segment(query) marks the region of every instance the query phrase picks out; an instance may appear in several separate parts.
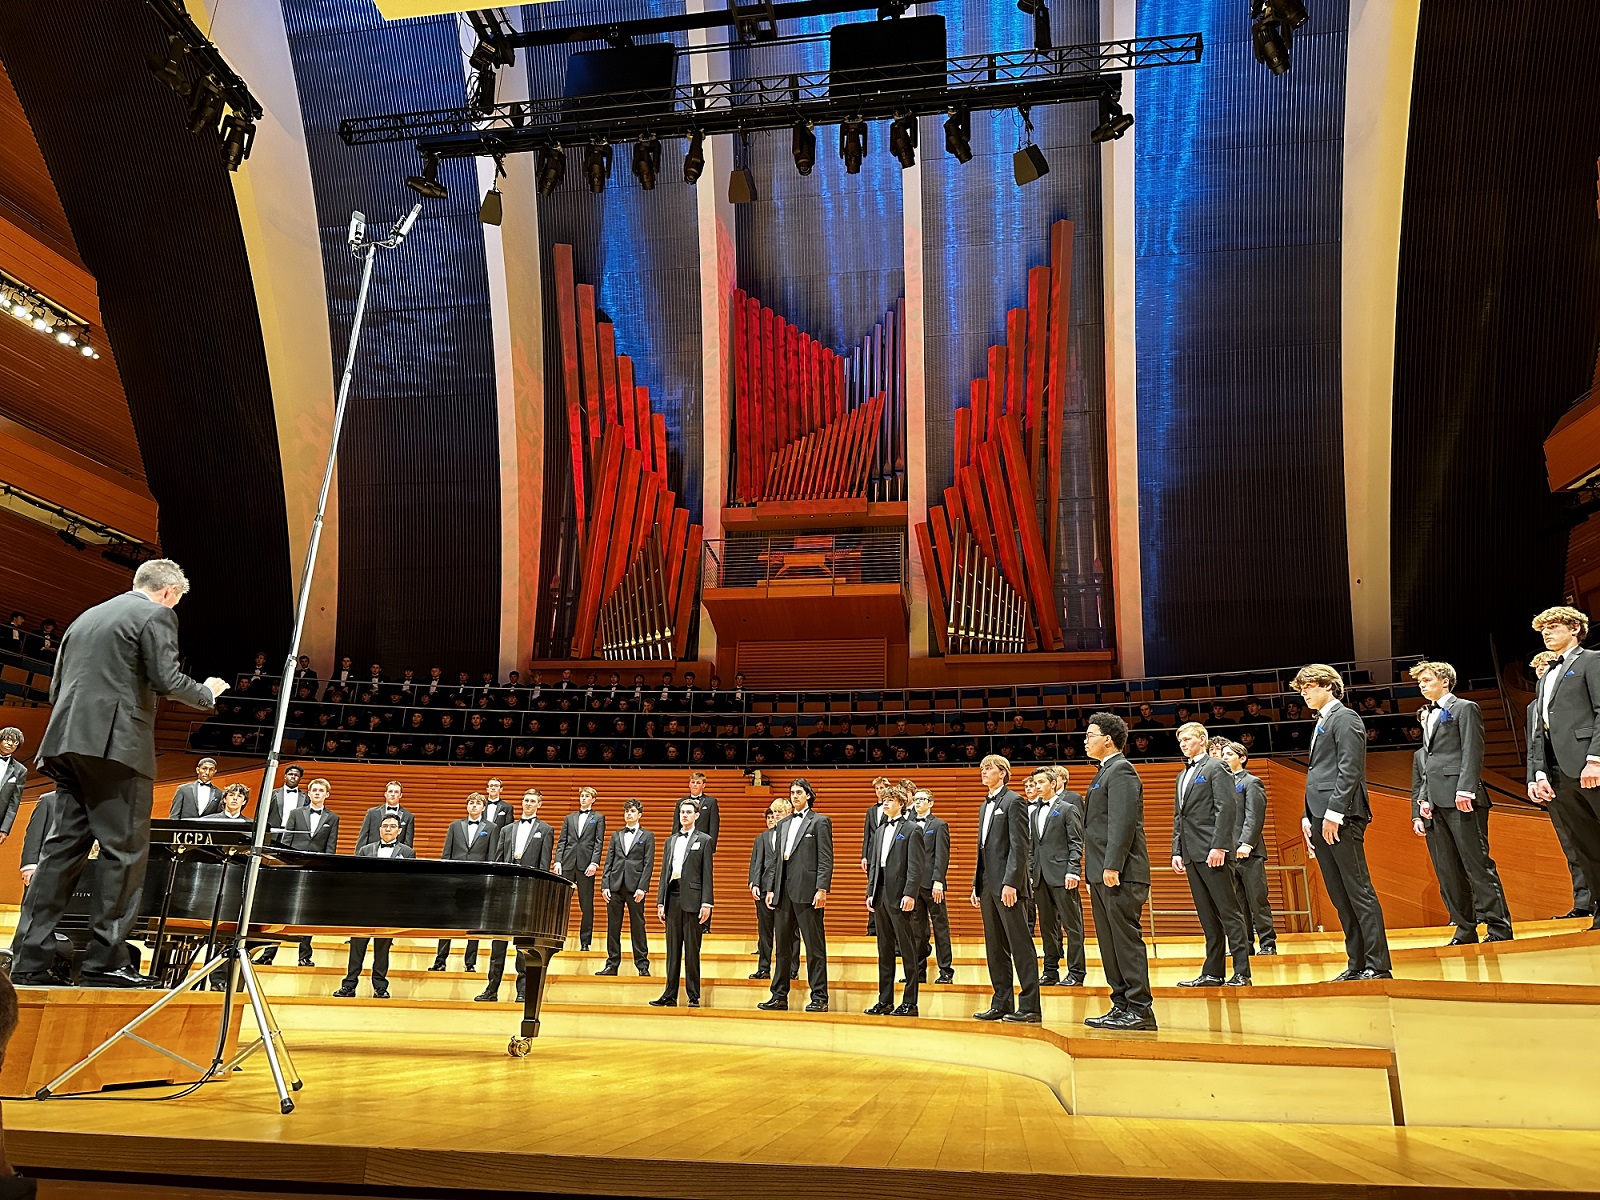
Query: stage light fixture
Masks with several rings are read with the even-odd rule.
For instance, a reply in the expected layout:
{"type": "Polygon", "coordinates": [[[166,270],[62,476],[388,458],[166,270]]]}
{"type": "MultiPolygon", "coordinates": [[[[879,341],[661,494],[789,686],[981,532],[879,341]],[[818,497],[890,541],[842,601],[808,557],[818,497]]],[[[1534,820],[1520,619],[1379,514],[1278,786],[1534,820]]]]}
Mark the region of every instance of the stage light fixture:
{"type": "Polygon", "coordinates": [[[971,120],[970,111],[964,108],[953,109],[944,125],[945,150],[960,163],[967,163],[973,158],[971,146],[971,120]]]}
{"type": "Polygon", "coordinates": [[[187,117],[187,127],[189,132],[197,134],[208,128],[215,128],[224,106],[224,95],[219,82],[215,76],[207,74],[196,81],[193,87],[187,117]]]}
{"type": "Polygon", "coordinates": [[[128,570],[135,570],[145,562],[154,557],[154,553],[150,548],[136,543],[112,542],[101,549],[101,556],[107,561],[128,570]]]}
{"type": "Polygon", "coordinates": [[[685,184],[694,185],[704,171],[705,161],[702,132],[694,131],[690,137],[683,164],[683,176],[685,184]]]}
{"type": "Polygon", "coordinates": [[[1046,51],[1052,48],[1050,25],[1050,15],[1045,0],[1018,0],[1017,7],[1022,13],[1033,16],[1034,48],[1038,51],[1046,51]]]}
{"type": "Polygon", "coordinates": [[[1091,140],[1097,144],[1121,138],[1133,124],[1134,118],[1124,112],[1118,102],[1107,97],[1102,97],[1100,101],[1100,123],[1090,132],[1091,140]]]}
{"type": "Polygon", "coordinates": [[[66,528],[58,529],[57,536],[68,546],[76,551],[82,551],[87,548],[88,543],[76,535],[79,528],[78,524],[69,524],[66,528]]]}
{"type": "Polygon", "coordinates": [[[858,118],[842,122],[840,126],[840,155],[844,162],[848,174],[859,174],[867,145],[867,124],[858,118]]]}
{"type": "Polygon", "coordinates": [[[149,61],[150,70],[155,77],[181,98],[188,98],[191,86],[183,70],[183,65],[187,55],[187,48],[185,40],[180,34],[169,35],[169,40],[166,57],[161,60],[149,61]]]}
{"type": "Polygon", "coordinates": [[[799,121],[793,126],[792,139],[792,155],[798,173],[802,176],[809,176],[814,169],[816,154],[816,137],[813,126],[809,122],[799,121]]]}
{"type": "Polygon", "coordinates": [[[250,154],[256,132],[255,122],[236,112],[231,112],[223,118],[222,127],[224,161],[229,171],[237,171],[242,163],[250,154]]]}
{"type": "Polygon", "coordinates": [[[1253,21],[1251,36],[1253,52],[1258,62],[1266,66],[1275,76],[1285,74],[1291,67],[1292,31],[1304,25],[1310,18],[1302,0],[1254,0],[1251,9],[1253,21]]]}
{"type": "Polygon", "coordinates": [[[918,141],[918,123],[914,114],[902,114],[895,117],[890,127],[889,146],[891,154],[900,164],[903,170],[912,167],[916,160],[916,148],[918,141]]]}
{"type": "Polygon", "coordinates": [[[730,203],[735,204],[751,203],[759,199],[752,173],[748,167],[733,168],[730,173],[727,196],[730,203]]]}
{"type": "Polygon", "coordinates": [[[566,156],[563,148],[557,144],[552,144],[538,150],[537,171],[537,191],[540,196],[550,196],[564,181],[566,170],[566,156]]]}
{"type": "Polygon", "coordinates": [[[640,140],[634,144],[632,154],[632,173],[639,182],[643,190],[654,190],[660,166],[662,150],[659,139],[652,137],[646,140],[640,140]]]}
{"type": "Polygon", "coordinates": [[[609,143],[603,142],[589,143],[585,153],[583,164],[583,170],[590,192],[597,194],[602,193],[609,178],[612,164],[612,149],[609,143]]]}
{"type": "Polygon", "coordinates": [[[428,199],[445,199],[448,195],[446,187],[438,181],[439,157],[434,154],[424,154],[422,174],[406,177],[406,186],[421,196],[428,199]]]}

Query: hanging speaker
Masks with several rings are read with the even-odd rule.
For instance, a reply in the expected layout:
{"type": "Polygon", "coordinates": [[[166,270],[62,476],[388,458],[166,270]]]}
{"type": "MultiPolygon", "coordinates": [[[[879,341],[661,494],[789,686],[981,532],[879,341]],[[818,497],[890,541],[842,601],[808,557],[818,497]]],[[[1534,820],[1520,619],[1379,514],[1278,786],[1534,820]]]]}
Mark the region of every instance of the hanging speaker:
{"type": "Polygon", "coordinates": [[[1038,146],[1030,143],[1015,153],[1013,161],[1014,165],[1014,178],[1017,185],[1022,186],[1032,182],[1047,174],[1049,170],[1048,162],[1038,146]]]}
{"type": "Polygon", "coordinates": [[[728,188],[728,201],[733,204],[742,204],[754,202],[758,197],[752,172],[747,168],[734,168],[730,174],[728,188]]]}

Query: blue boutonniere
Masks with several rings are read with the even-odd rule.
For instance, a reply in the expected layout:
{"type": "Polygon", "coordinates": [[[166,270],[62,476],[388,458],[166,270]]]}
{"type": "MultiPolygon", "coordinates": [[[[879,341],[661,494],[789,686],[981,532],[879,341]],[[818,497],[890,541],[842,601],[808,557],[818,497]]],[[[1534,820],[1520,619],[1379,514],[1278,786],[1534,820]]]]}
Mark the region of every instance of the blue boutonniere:
{"type": "Polygon", "coordinates": [[[1325,732],[1324,727],[1319,724],[1316,728],[1316,734],[1320,735],[1325,732]]]}
{"type": "Polygon", "coordinates": [[[1091,786],[1090,791],[1095,790],[1101,788],[1102,784],[1098,782],[1094,782],[1091,786]]]}
{"type": "Polygon", "coordinates": [[[895,840],[897,841],[906,840],[904,833],[897,833],[895,840]]]}
{"type": "Polygon", "coordinates": [[[1564,677],[1574,677],[1576,674],[1575,670],[1570,669],[1566,672],[1564,677]]]}
{"type": "Polygon", "coordinates": [[[1439,721],[1442,723],[1454,720],[1451,710],[1445,708],[1441,708],[1439,721]]]}
{"type": "Polygon", "coordinates": [[[1241,782],[1236,784],[1235,791],[1241,795],[1246,792],[1246,786],[1241,782]]]}

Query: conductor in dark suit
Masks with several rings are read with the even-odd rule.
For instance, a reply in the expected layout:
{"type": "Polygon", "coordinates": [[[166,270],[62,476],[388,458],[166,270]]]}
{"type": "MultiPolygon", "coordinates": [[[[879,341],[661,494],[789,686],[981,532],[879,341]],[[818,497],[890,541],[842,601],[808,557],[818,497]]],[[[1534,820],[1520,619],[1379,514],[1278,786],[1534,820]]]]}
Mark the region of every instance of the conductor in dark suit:
{"type": "Polygon", "coordinates": [[[583,951],[589,949],[593,933],[595,877],[599,872],[605,844],[605,814],[593,810],[598,793],[590,786],[579,790],[579,810],[565,816],[554,863],[554,870],[576,883],[581,912],[580,946],[583,951]]]}
{"type": "Polygon", "coordinates": [[[1033,852],[1030,880],[1037,907],[1042,943],[1044,968],[1041,985],[1081,986],[1086,978],[1085,933],[1079,886],[1082,878],[1083,830],[1084,813],[1082,797],[1066,788],[1067,772],[1063,767],[1040,767],[1030,774],[1038,801],[1029,807],[1033,852]],[[1066,964],[1066,976],[1059,974],[1063,958],[1066,964]]]}
{"type": "MultiPolygon", "coordinates": [[[[361,972],[364,967],[369,940],[373,942],[372,984],[374,998],[390,999],[387,975],[393,938],[351,937],[347,974],[333,996],[344,998],[354,997],[361,972]]],[[[386,859],[412,859],[416,856],[411,848],[399,840],[400,822],[396,816],[388,815],[379,822],[378,840],[357,847],[356,856],[386,859]]]]}
{"type": "Polygon", "coordinates": [[[1036,1023],[1041,1021],[1038,957],[1032,941],[1028,910],[1030,895],[1030,832],[1024,800],[1009,788],[1010,763],[1004,756],[989,754],[980,763],[980,776],[987,793],[980,810],[977,861],[970,903],[982,912],[987,962],[993,993],[989,1007],[975,1014],[976,1019],[1036,1023]],[[1013,992],[1013,971],[1021,996],[1013,992]]]}
{"type": "Polygon", "coordinates": [[[39,765],[56,783],[62,806],[55,829],[46,840],[24,907],[30,927],[12,965],[15,983],[43,983],[54,951],[54,932],[96,840],[100,846],[99,884],[91,906],[89,943],[82,961],[82,981],[89,986],[145,986],[146,979],[131,968],[125,945],[147,866],[155,763],[154,724],[158,698],[164,695],[201,711],[211,711],[227,683],[215,676],[200,684],[179,670],[176,606],[190,586],[180,567],[169,559],[154,559],[139,566],[132,590],[81,613],[63,637],[50,690],[52,713],[40,745],[39,765]]]}
{"type": "Polygon", "coordinates": [[[866,1015],[918,1016],[918,991],[925,960],[917,957],[918,938],[912,922],[923,880],[928,872],[926,840],[914,823],[904,819],[904,807],[910,799],[899,786],[890,786],[883,800],[885,823],[877,830],[869,850],[866,904],[875,916],[878,963],[878,997],[866,1015]],[[894,1005],[894,986],[897,958],[903,966],[905,985],[901,1005],[894,1005]]]}
{"type": "Polygon", "coordinates": [[[684,974],[689,1008],[700,1007],[700,951],[703,927],[710,919],[714,903],[712,862],[715,841],[695,828],[700,806],[691,798],[685,798],[678,805],[679,829],[664,842],[658,890],[658,915],[666,925],[667,955],[664,992],[648,1004],[659,1007],[676,1006],[681,969],[684,974]]]}
{"type": "Polygon", "coordinates": [[[622,920],[625,912],[629,919],[631,949],[637,972],[642,977],[650,974],[648,941],[644,902],[652,881],[655,850],[654,834],[641,826],[642,804],[636,799],[629,799],[623,805],[624,827],[612,834],[602,875],[602,893],[607,905],[607,960],[597,975],[617,976],[620,964],[622,920]]]}
{"type": "MultiPolygon", "coordinates": [[[[1550,805],[1549,811],[1552,824],[1567,862],[1573,890],[1573,905],[1570,911],[1555,919],[1593,918],[1597,910],[1596,901],[1579,863],[1564,813],[1550,805]]],[[[1525,744],[1530,747],[1539,735],[1539,721],[1541,717],[1541,701],[1540,690],[1536,685],[1534,698],[1527,707],[1525,722],[1526,729],[1525,744]]],[[[1536,678],[1542,680],[1549,666],[1560,657],[1547,650],[1536,654],[1528,664],[1536,672],[1536,678]]]]}
{"type": "MultiPolygon", "coordinates": [[[[523,793],[520,818],[501,827],[497,835],[494,861],[547,871],[551,869],[555,840],[554,831],[548,823],[538,818],[543,796],[534,788],[523,793]]],[[[492,942],[485,990],[473,999],[490,1003],[497,999],[498,987],[503,977],[509,940],[497,939],[492,942]]],[[[516,994],[518,1001],[522,1001],[524,990],[521,954],[519,950],[516,994]]]]}
{"type": "Polygon", "coordinates": [[[1490,798],[1481,783],[1484,743],[1483,720],[1478,704],[1452,694],[1457,672],[1450,663],[1424,661],[1409,670],[1428,703],[1419,715],[1422,726],[1422,744],[1413,757],[1413,824],[1426,839],[1444,903],[1458,929],[1450,944],[1476,944],[1478,920],[1485,920],[1489,941],[1510,940],[1513,936],[1508,906],[1488,842],[1490,798]]]}
{"type": "Polygon", "coordinates": [[[216,814],[222,810],[222,788],[212,781],[219,766],[214,758],[204,757],[196,762],[196,779],[179,786],[174,793],[169,809],[168,820],[194,820],[216,814]]]}
{"type": "Polygon", "coordinates": [[[401,782],[392,780],[386,784],[384,803],[367,809],[357,836],[357,847],[378,841],[381,822],[388,817],[394,817],[398,825],[398,841],[408,847],[414,846],[415,814],[402,806],[403,788],[401,782]]]}
{"type": "MultiPolygon", "coordinates": [[[[1547,804],[1564,819],[1579,864],[1591,887],[1600,886],[1600,765],[1600,653],[1584,650],[1580,642],[1589,634],[1588,616],[1575,608],[1562,606],[1542,611],[1532,622],[1543,638],[1546,649],[1558,656],[1540,681],[1536,701],[1536,737],[1530,742],[1528,794],[1536,803],[1547,804]]],[[[1600,928],[1600,911],[1596,911],[1591,928],[1600,928]]]]}
{"type": "Polygon", "coordinates": [[[798,777],[790,786],[791,817],[778,826],[778,857],[771,872],[772,887],[766,902],[775,910],[772,994],[756,1007],[768,1010],[785,1010],[795,965],[796,930],[804,942],[810,998],[806,1012],[827,1012],[829,1001],[824,912],[832,886],[833,840],[830,819],[812,809],[814,793],[808,780],[798,777]]]}
{"type": "Polygon", "coordinates": [[[949,929],[946,882],[950,864],[950,837],[948,823],[933,814],[935,798],[931,790],[919,787],[913,794],[915,824],[924,836],[928,871],[923,880],[916,917],[918,931],[920,975],[925,974],[925,966],[931,948],[939,971],[935,982],[942,985],[954,981],[952,948],[949,929]]]}
{"type": "Polygon", "coordinates": [[[9,836],[19,809],[23,790],[27,777],[27,766],[15,756],[24,743],[24,736],[21,730],[15,727],[0,728],[0,843],[4,842],[9,836]]]}
{"type": "MultiPolygon", "coordinates": [[[[451,861],[488,862],[494,857],[497,827],[484,816],[487,797],[482,793],[471,792],[466,801],[466,816],[451,823],[448,828],[441,859],[451,861]]],[[[444,937],[437,942],[436,958],[429,971],[444,971],[447,967],[452,940],[444,937]]],[[[475,972],[479,945],[478,939],[468,939],[464,953],[464,970],[475,972]]]]}
{"type": "Polygon", "coordinates": [[[1312,664],[1301,669],[1291,684],[1317,718],[1310,740],[1303,833],[1314,855],[1345,932],[1348,966],[1334,981],[1358,978],[1392,978],[1391,964],[1381,907],[1365,860],[1364,835],[1371,816],[1365,781],[1367,741],[1362,718],[1339,700],[1344,687],[1339,673],[1326,664],[1312,664]]]}
{"type": "Polygon", "coordinates": [[[1176,731],[1179,748],[1186,761],[1175,783],[1175,811],[1171,850],[1173,871],[1186,876],[1205,938],[1205,955],[1200,976],[1180,983],[1179,987],[1246,986],[1251,982],[1249,954],[1251,940],[1235,886],[1233,860],[1238,830],[1238,796],[1232,776],[1220,760],[1209,756],[1207,727],[1190,721],[1176,731]],[[1233,975],[1227,975],[1223,941],[1233,961],[1233,975]]]}
{"type": "Polygon", "coordinates": [[[1112,1011],[1083,1021],[1090,1027],[1127,1031],[1156,1029],[1149,983],[1148,954],[1142,935],[1142,911],[1149,897],[1150,872],[1143,827],[1142,780],[1122,752],[1127,740],[1126,723],[1112,713],[1092,713],[1085,731],[1085,752],[1100,765],[1085,797],[1084,868],[1090,887],[1092,914],[1103,967],[1111,991],[1112,1011]]]}
{"type": "Polygon", "coordinates": [[[1234,854],[1235,879],[1247,928],[1259,945],[1258,954],[1277,955],[1275,930],[1267,880],[1264,822],[1267,798],[1264,783],[1247,769],[1248,755],[1246,747],[1240,742],[1227,742],[1222,749],[1222,761],[1233,777],[1235,794],[1239,797],[1238,829],[1234,854]]]}

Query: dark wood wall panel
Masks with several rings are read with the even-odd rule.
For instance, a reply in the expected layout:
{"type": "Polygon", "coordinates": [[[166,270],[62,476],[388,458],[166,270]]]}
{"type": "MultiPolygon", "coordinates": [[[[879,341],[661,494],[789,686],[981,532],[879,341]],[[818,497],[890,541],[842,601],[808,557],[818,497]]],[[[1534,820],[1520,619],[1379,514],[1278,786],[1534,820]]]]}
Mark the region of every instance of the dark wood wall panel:
{"type": "Polygon", "coordinates": [[[79,612],[130,587],[132,572],[107,562],[96,547],[77,552],[65,544],[52,529],[0,508],[0,592],[0,609],[8,617],[10,612],[21,609],[29,618],[27,627],[31,632],[45,617],[58,621],[58,635],[79,612]]]}

